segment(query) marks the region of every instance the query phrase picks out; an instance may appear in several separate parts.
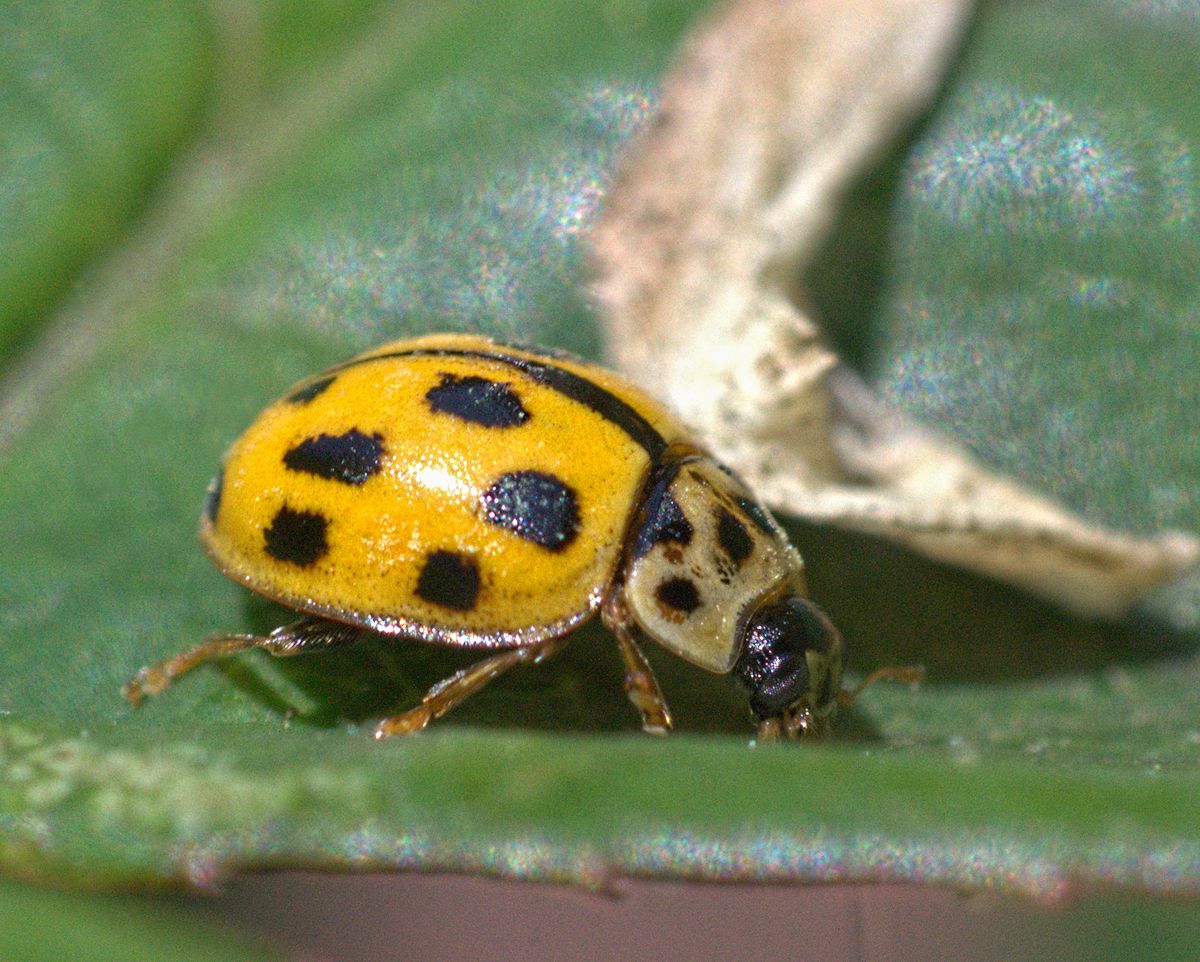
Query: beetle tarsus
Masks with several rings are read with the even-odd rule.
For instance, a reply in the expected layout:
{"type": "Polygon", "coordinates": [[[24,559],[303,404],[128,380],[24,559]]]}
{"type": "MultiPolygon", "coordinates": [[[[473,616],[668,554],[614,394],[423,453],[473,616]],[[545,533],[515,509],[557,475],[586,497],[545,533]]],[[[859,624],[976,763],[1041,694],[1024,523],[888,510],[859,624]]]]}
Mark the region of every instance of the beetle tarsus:
{"type": "Polygon", "coordinates": [[[373,738],[378,741],[391,737],[415,734],[425,729],[434,718],[431,712],[423,705],[400,715],[388,718],[379,724],[373,732],[373,738]]]}
{"type": "Polygon", "coordinates": [[[925,676],[924,666],[888,666],[877,669],[869,674],[856,686],[852,689],[844,689],[838,692],[837,703],[840,708],[847,708],[851,706],[864,689],[880,680],[889,680],[903,683],[916,684],[924,680],[925,676]]]}
{"type": "Polygon", "coordinates": [[[200,644],[158,663],[142,667],[123,688],[122,692],[127,701],[136,708],[141,706],[146,696],[159,694],[174,683],[177,679],[210,661],[217,660],[253,647],[267,646],[268,638],[245,634],[222,634],[210,637],[200,644]]]}

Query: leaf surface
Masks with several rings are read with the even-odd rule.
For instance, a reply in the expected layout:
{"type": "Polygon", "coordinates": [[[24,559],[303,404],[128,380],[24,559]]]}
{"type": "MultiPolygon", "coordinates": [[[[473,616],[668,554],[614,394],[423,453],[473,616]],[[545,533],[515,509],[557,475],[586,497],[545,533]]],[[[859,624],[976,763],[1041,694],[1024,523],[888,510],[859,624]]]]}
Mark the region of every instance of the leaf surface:
{"type": "MultiPolygon", "coordinates": [[[[76,185],[29,262],[33,294],[11,289],[14,312],[61,302],[64,278],[91,258],[83,283],[6,376],[0,533],[0,863],[10,872],[92,884],[209,879],[238,865],[411,866],[604,884],[616,874],[759,880],[905,879],[1060,897],[1082,882],[1190,893],[1200,878],[1198,668],[1185,656],[1195,641],[1196,591],[1182,587],[1124,626],[1080,624],[1027,597],[872,540],[796,525],[815,594],[845,629],[858,672],[884,662],[925,662],[931,680],[919,690],[872,688],[826,746],[749,747],[744,701],[731,682],[651,652],[683,732],[662,743],[636,734],[611,640],[592,625],[550,664],[505,678],[421,738],[372,744],[370,725],[467,661],[460,653],[379,642],[283,662],[253,653],[195,675],[136,713],[120,699],[120,685],[138,668],[218,630],[265,631],[289,616],[227,582],[203,559],[193,537],[202,494],[224,447],[262,406],[299,378],[379,340],[435,329],[476,329],[596,354],[599,340],[584,298],[579,246],[619,147],[648,115],[654,84],[697,3],[356,4],[341,18],[320,7],[296,36],[289,5],[267,7],[251,52],[254,83],[230,83],[228,37],[195,24],[157,80],[133,75],[93,94],[122,118],[145,85],[164,92],[142,142],[127,148],[123,187],[76,185]],[[110,228],[96,234],[87,210],[101,202],[110,228]]],[[[1200,33],[1194,17],[1159,6],[1097,2],[985,6],[944,99],[915,143],[852,199],[818,274],[822,304],[837,336],[899,402],[971,444],[982,456],[1116,526],[1198,528],[1196,150],[1200,124],[1193,97],[1200,33]]],[[[30,167],[20,190],[40,198],[60,175],[30,167]]],[[[30,221],[4,213],[6,244],[30,221]]]]}

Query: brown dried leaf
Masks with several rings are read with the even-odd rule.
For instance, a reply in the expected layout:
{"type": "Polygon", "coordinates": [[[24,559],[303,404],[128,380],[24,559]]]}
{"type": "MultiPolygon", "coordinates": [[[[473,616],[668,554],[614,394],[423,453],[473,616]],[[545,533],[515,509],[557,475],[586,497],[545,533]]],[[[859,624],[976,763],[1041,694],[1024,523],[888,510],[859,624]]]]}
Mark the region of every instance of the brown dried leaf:
{"type": "Polygon", "coordinates": [[[987,470],[959,448],[888,408],[828,347],[795,290],[848,185],[931,99],[970,9],[964,0],[742,0],[724,8],[694,33],[663,85],[660,113],[628,154],[591,240],[598,295],[615,364],[663,398],[780,511],[894,538],[918,550],[1037,592],[1083,614],[1113,616],[1200,557],[1200,541],[1178,532],[1147,539],[1118,534],[1081,520],[1063,507],[987,470]]]}

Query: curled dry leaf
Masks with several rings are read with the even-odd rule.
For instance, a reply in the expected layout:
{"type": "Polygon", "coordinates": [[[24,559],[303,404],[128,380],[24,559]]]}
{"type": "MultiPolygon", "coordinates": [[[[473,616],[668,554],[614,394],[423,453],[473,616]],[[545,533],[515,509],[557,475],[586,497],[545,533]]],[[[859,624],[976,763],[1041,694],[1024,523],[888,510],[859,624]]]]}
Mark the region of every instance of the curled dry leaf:
{"type": "Polygon", "coordinates": [[[1050,598],[1085,615],[1117,616],[1151,588],[1169,579],[1200,556],[1200,542],[1175,532],[1148,539],[1122,535],[1085,522],[1058,504],[985,469],[962,450],[891,410],[829,349],[794,288],[830,223],[843,190],[930,100],[970,10],[966,0],[738,0],[696,30],[663,84],[659,113],[627,155],[591,241],[598,297],[615,363],[670,404],[775,507],[787,513],[887,536],[935,557],[972,568],[1050,598]]]}

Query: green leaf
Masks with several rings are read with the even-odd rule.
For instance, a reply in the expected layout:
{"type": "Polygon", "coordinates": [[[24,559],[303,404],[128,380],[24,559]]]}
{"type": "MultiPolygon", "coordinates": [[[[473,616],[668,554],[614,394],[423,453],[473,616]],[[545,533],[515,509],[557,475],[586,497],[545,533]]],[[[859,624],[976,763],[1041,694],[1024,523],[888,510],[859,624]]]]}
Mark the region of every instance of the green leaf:
{"type": "MultiPolygon", "coordinates": [[[[197,40],[155,84],[183,110],[155,121],[135,164],[157,171],[159,190],[131,183],[144,215],[116,203],[98,240],[80,198],[39,249],[38,304],[61,296],[66,224],[91,244],[87,280],[5,381],[0,509],[0,866],[27,876],[95,884],[209,879],[238,865],[413,866],[605,884],[613,873],[753,880],[908,879],[1060,897],[1080,882],[1188,892],[1200,885],[1198,668],[1168,655],[1195,645],[1196,597],[1177,594],[1126,626],[1084,625],[1017,593],[862,537],[796,526],[815,594],[847,632],[853,669],[922,660],[931,680],[918,691],[880,685],[866,694],[828,746],[749,747],[745,703],[732,682],[651,652],[683,733],[661,742],[636,734],[611,639],[591,625],[549,664],[504,678],[420,738],[372,744],[370,724],[471,659],[459,652],[379,641],[286,661],[252,653],[198,673],[135,713],[119,693],[134,670],[218,630],[265,631],[289,616],[221,578],[193,543],[202,492],[226,445],[262,405],[300,377],[381,339],[441,328],[484,330],[595,354],[600,338],[585,301],[579,243],[621,144],[645,118],[656,78],[698,3],[531,2],[375,5],[269,8],[248,41],[254,83],[236,83],[234,49],[197,40]]],[[[1195,174],[1191,165],[1200,134],[1192,100],[1200,32],[1193,17],[1113,2],[986,6],[941,105],[917,140],[851,199],[835,242],[854,254],[818,265],[820,300],[838,335],[892,395],[994,461],[1115,525],[1200,527],[1197,507],[1195,174]],[[868,299],[854,278],[878,279],[868,299]]],[[[141,73],[100,98],[117,116],[133,110],[141,73]]],[[[34,197],[55,179],[33,170],[19,186],[34,197]]],[[[26,222],[4,213],[4,238],[26,222]]],[[[89,42],[107,42],[105,19],[89,42]]]]}
{"type": "Polygon", "coordinates": [[[211,38],[195,6],[163,0],[134,5],[91,0],[72,4],[6,5],[0,16],[0,118],[0,225],[0,350],[11,346],[64,291],[86,261],[121,243],[121,233],[144,205],[164,168],[199,123],[211,70],[211,38]]]}
{"type": "Polygon", "coordinates": [[[208,925],[198,928],[194,919],[182,911],[144,905],[129,897],[65,894],[0,880],[0,956],[8,962],[42,962],[48,960],[103,962],[157,962],[168,958],[180,962],[222,962],[277,959],[276,955],[208,925]]]}

